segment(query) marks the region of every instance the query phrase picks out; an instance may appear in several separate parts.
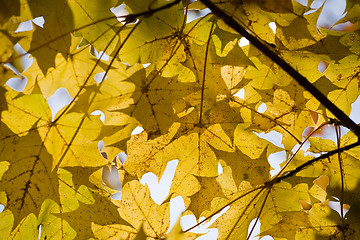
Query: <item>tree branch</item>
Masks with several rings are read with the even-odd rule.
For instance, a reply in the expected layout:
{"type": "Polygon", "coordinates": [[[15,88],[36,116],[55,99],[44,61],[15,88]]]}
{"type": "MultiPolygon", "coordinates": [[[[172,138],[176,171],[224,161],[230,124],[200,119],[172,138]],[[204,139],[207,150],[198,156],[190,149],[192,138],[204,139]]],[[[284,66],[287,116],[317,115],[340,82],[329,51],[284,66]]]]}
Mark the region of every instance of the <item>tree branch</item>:
{"type": "Polygon", "coordinates": [[[284,174],[276,179],[276,182],[280,182],[280,181],[292,176],[311,165],[319,160],[327,158],[335,154],[348,150],[360,145],[360,141],[358,141],[354,143],[341,148],[336,149],[328,152],[318,157],[308,161],[294,169],[290,171],[285,172],[284,174]]]}
{"type": "Polygon", "coordinates": [[[335,105],[325,96],[313,85],[303,76],[286,62],[267,46],[249,32],[242,26],[230,16],[228,15],[209,0],[200,0],[203,4],[207,6],[212,12],[215,15],[222,20],[245,38],[258,49],[273,61],[286,72],[298,82],[302,87],[308,91],[323,105],[339,120],[340,120],[342,125],[348,128],[352,131],[360,138],[360,127],[354,122],[341,110],[335,105]]]}
{"type": "Polygon", "coordinates": [[[130,14],[126,16],[124,16],[125,18],[125,22],[127,23],[131,23],[136,21],[136,17],[137,18],[140,16],[146,16],[148,17],[159,11],[169,8],[179,3],[180,1],[181,0],[176,0],[173,2],[171,2],[160,7],[155,9],[151,9],[151,5],[149,6],[149,10],[144,12],[142,12],[135,14],[130,14]]]}

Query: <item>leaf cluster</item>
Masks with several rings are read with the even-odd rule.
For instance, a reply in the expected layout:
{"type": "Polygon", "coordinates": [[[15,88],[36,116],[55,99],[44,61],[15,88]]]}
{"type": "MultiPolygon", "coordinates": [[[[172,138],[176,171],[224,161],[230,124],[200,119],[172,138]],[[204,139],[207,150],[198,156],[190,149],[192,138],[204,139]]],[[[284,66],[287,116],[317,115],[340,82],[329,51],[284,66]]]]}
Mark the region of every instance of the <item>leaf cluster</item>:
{"type": "Polygon", "coordinates": [[[347,0],[347,13],[340,22],[350,21],[354,26],[349,32],[320,29],[315,25],[322,9],[312,10],[310,0],[306,7],[295,1],[205,0],[191,1],[167,0],[108,0],[84,1],[5,0],[0,15],[0,98],[1,121],[0,126],[0,202],[5,208],[0,214],[0,237],[6,239],[37,239],[41,228],[40,239],[194,239],[201,235],[192,231],[198,226],[213,219],[210,227],[218,229],[218,239],[248,239],[254,228],[248,226],[253,219],[261,223],[260,236],[269,235],[276,239],[360,239],[359,194],[360,167],[359,126],[348,117],[359,94],[360,50],[360,33],[357,27],[359,3],[347,0]],[[147,185],[141,184],[140,180],[144,174],[151,172],[161,179],[169,162],[175,159],[179,160],[168,195],[162,203],[156,203],[147,185]],[[182,230],[179,219],[170,232],[170,200],[182,196],[186,210],[181,216],[193,215],[199,224],[182,230]],[[47,101],[59,88],[65,88],[73,100],[54,115],[47,101]],[[32,22],[32,31],[16,31],[19,24],[42,16],[45,24],[40,27],[32,22]],[[281,155],[281,170],[274,174],[269,159],[281,155]],[[9,78],[27,82],[21,91],[10,88],[9,78]],[[128,13],[117,17],[109,9],[121,5],[128,13]],[[281,136],[280,145],[263,136],[269,133],[281,136]],[[25,58],[32,58],[31,66],[23,70],[21,62],[25,58]],[[322,133],[330,128],[336,136],[328,140],[322,133]],[[210,13],[195,19],[190,17],[210,8],[210,13]],[[330,205],[335,198],[340,209],[338,214],[330,205]],[[18,53],[14,48],[17,43],[25,50],[25,54],[18,53]],[[319,62],[326,65],[326,71],[318,71],[319,62]],[[120,192],[122,200],[114,200],[111,196],[120,192]],[[136,127],[143,127],[142,133],[132,134],[136,127]],[[116,177],[115,183],[106,179],[109,174],[116,177]],[[276,32],[269,27],[269,23],[276,24],[276,32]],[[247,45],[241,44],[245,37],[251,42],[247,45]]]}

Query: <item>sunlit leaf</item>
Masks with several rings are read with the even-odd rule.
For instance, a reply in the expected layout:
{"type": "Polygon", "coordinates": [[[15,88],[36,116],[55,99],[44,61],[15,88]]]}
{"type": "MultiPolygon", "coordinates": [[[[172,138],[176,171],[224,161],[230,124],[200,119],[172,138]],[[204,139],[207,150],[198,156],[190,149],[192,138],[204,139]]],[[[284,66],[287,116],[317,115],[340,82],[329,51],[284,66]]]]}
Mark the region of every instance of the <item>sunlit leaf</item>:
{"type": "Polygon", "coordinates": [[[327,3],[315,9],[312,0],[305,4],[288,0],[204,0],[186,1],[176,0],[114,1],[98,0],[91,2],[80,0],[32,1],[3,1],[0,13],[0,208],[0,239],[160,239],[179,240],[200,238],[209,228],[220,239],[244,240],[256,235],[260,238],[269,235],[275,239],[360,239],[359,217],[360,195],[360,128],[357,124],[357,101],[359,97],[360,50],[358,24],[359,3],[354,0],[347,0],[344,14],[331,29],[322,29],[317,24],[320,14],[326,11],[327,3]],[[193,218],[199,224],[188,226],[187,217],[193,218]],[[59,90],[68,93],[67,99],[61,99],[59,90]],[[143,184],[150,175],[154,181],[143,184]]]}
{"type": "Polygon", "coordinates": [[[132,225],[135,229],[139,229],[143,225],[144,231],[146,235],[153,238],[165,236],[165,234],[168,229],[170,221],[169,220],[169,203],[165,203],[160,206],[153,202],[150,196],[149,190],[145,186],[141,185],[138,181],[132,181],[125,185],[123,189],[123,196],[119,207],[120,211],[120,215],[132,225]]]}

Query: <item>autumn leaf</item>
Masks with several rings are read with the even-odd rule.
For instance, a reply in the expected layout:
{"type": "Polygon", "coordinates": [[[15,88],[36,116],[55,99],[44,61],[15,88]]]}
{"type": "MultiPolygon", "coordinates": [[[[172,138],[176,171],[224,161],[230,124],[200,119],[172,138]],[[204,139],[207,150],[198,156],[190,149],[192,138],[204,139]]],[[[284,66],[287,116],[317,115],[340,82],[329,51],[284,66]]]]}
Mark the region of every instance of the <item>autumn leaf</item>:
{"type": "Polygon", "coordinates": [[[92,192],[89,196],[93,197],[91,198],[92,202],[88,202],[86,203],[80,202],[78,208],[70,212],[54,214],[56,216],[67,221],[73,230],[74,229],[77,234],[77,237],[82,238],[89,238],[94,236],[92,230],[92,225],[97,224],[95,225],[106,226],[113,224],[118,224],[124,226],[129,226],[129,223],[123,219],[119,215],[118,208],[107,196],[102,196],[96,192],[92,192]]]}
{"type": "Polygon", "coordinates": [[[1,160],[11,164],[2,176],[1,191],[8,192],[6,206],[11,211],[14,216],[14,222],[15,226],[25,217],[31,213],[37,215],[43,202],[48,198],[58,201],[59,195],[57,191],[58,185],[57,173],[51,171],[52,165],[51,156],[46,150],[42,144],[39,134],[35,131],[31,131],[25,137],[20,137],[10,131],[7,127],[2,124],[1,131],[1,138],[3,143],[1,151],[1,160]]]}
{"type": "Polygon", "coordinates": [[[170,126],[175,122],[179,121],[178,117],[173,113],[172,104],[173,102],[186,96],[192,92],[194,87],[184,83],[178,82],[176,78],[164,78],[157,76],[157,72],[151,72],[147,77],[145,71],[146,70],[140,70],[129,78],[126,81],[133,83],[135,87],[132,91],[132,95],[130,96],[133,100],[133,105],[120,111],[126,114],[137,119],[148,134],[150,139],[162,134],[167,133],[170,126]]]}
{"type": "Polygon", "coordinates": [[[150,196],[149,190],[145,186],[141,185],[138,181],[133,181],[125,185],[123,189],[123,195],[119,208],[121,216],[131,224],[135,229],[139,229],[144,222],[143,228],[146,235],[154,238],[164,236],[169,226],[169,202],[165,203],[160,206],[153,202],[150,196]]]}
{"type": "Polygon", "coordinates": [[[66,56],[59,55],[59,54],[54,57],[54,67],[49,67],[46,73],[43,73],[39,60],[36,58],[35,62],[22,74],[30,80],[24,90],[24,91],[29,93],[38,85],[45,96],[47,98],[54,94],[56,90],[62,87],[66,88],[72,97],[76,95],[79,90],[85,86],[90,86],[96,82],[93,79],[94,75],[104,70],[97,66],[96,68],[95,59],[89,52],[86,47],[78,49],[77,48],[81,40],[78,36],[70,39],[72,41],[66,56]],[[86,62],[92,58],[93,58],[93,64],[86,62]],[[53,79],[53,81],[48,82],[48,79],[53,79]]]}
{"type": "Polygon", "coordinates": [[[30,39],[26,41],[30,43],[26,50],[38,49],[33,54],[38,60],[41,71],[46,74],[48,68],[53,67],[55,58],[59,51],[64,57],[69,50],[71,43],[71,36],[69,35],[64,36],[61,40],[51,43],[47,43],[50,41],[56,36],[72,31],[74,26],[72,13],[67,3],[63,0],[55,1],[55,8],[53,11],[57,13],[53,15],[49,9],[53,7],[48,2],[44,1],[37,2],[25,1],[20,4],[23,9],[20,16],[25,20],[29,20],[38,17],[43,16],[45,23],[44,22],[45,27],[43,28],[36,26],[30,39]],[[61,16],[65,16],[66,20],[60,23],[61,16]]]}
{"type": "Polygon", "coordinates": [[[190,197],[191,201],[190,205],[189,205],[188,209],[192,211],[196,217],[199,217],[201,213],[205,210],[209,209],[211,204],[211,200],[218,197],[225,197],[222,191],[220,184],[217,182],[215,177],[210,178],[208,177],[196,177],[199,182],[199,184],[200,190],[195,194],[190,197]]]}
{"type": "Polygon", "coordinates": [[[275,239],[358,239],[360,235],[359,223],[360,189],[360,127],[354,119],[359,95],[359,71],[360,37],[358,29],[359,4],[353,0],[346,0],[346,11],[336,23],[347,23],[328,29],[321,28],[316,24],[326,4],[316,9],[310,0],[307,4],[286,0],[277,1],[213,0],[182,1],[178,0],[114,1],[96,0],[90,4],[83,0],[29,1],[3,1],[0,17],[0,237],[7,239],[196,239],[211,229],[218,239],[249,239],[251,235],[261,237],[269,235],[275,239]],[[167,181],[167,189],[155,189],[164,195],[163,202],[156,201],[154,189],[143,183],[143,175],[152,173],[156,183],[167,181]],[[63,104],[58,92],[60,88],[72,98],[63,104]],[[168,166],[175,161],[173,176],[168,177],[168,166]],[[190,215],[197,222],[189,226],[184,215],[190,215]]]}
{"type": "Polygon", "coordinates": [[[236,147],[236,149],[234,152],[216,151],[215,152],[219,160],[223,160],[227,166],[231,167],[233,178],[237,186],[243,181],[248,181],[255,186],[263,183],[270,179],[268,174],[270,170],[270,166],[267,160],[267,146],[258,158],[253,159],[243,153],[236,147]]]}

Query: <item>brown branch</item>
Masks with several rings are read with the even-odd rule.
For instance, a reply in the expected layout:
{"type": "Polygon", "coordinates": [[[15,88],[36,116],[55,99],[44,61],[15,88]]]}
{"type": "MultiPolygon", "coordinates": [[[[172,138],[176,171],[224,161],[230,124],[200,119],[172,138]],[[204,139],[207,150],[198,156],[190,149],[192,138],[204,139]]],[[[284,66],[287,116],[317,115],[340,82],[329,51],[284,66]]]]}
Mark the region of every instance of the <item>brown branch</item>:
{"type": "Polygon", "coordinates": [[[273,61],[281,68],[298,82],[302,87],[308,91],[323,105],[337,118],[340,120],[342,125],[348,128],[355,133],[358,138],[360,137],[360,127],[354,122],[341,110],[335,105],[302,75],[292,67],[276,53],[254,36],[248,31],[238,22],[228,15],[209,0],[199,0],[212,11],[212,13],[222,20],[245,38],[258,49],[273,61]]]}
{"type": "Polygon", "coordinates": [[[130,14],[126,16],[124,16],[125,18],[125,22],[128,23],[135,22],[138,17],[143,16],[148,17],[159,11],[170,8],[171,7],[181,2],[179,1],[181,0],[176,0],[173,2],[171,2],[162,6],[158,8],[151,9],[151,5],[149,6],[149,10],[144,12],[142,12],[135,14],[130,14]]]}
{"type": "Polygon", "coordinates": [[[319,160],[327,158],[335,154],[348,150],[360,145],[360,141],[358,141],[354,143],[341,148],[336,149],[328,152],[318,157],[308,161],[294,169],[290,171],[286,172],[281,176],[273,180],[274,182],[275,183],[285,179],[292,176],[306,168],[319,160]]]}

